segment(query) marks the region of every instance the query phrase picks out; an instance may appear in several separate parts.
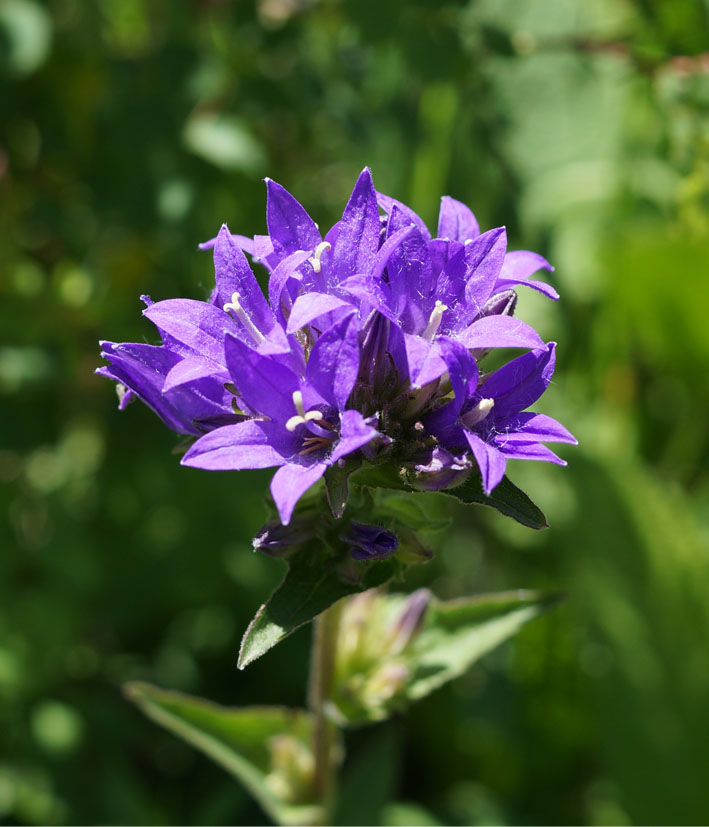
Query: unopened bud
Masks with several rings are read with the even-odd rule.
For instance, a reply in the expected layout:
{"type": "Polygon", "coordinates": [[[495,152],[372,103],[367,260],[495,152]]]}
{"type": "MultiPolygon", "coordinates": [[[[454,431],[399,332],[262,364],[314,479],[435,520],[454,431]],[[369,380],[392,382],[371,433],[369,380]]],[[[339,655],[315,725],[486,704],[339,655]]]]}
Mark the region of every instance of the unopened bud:
{"type": "Polygon", "coordinates": [[[480,314],[482,316],[503,315],[512,316],[515,311],[518,299],[517,293],[514,290],[510,289],[494,295],[485,304],[480,314]]]}
{"type": "Polygon", "coordinates": [[[253,541],[254,550],[260,551],[274,557],[282,557],[298,546],[312,539],[315,535],[315,531],[311,521],[306,519],[299,520],[295,519],[289,525],[285,526],[278,521],[270,521],[261,527],[253,541]]]}
{"type": "Polygon", "coordinates": [[[432,594],[427,588],[421,588],[412,593],[405,601],[403,608],[394,625],[393,632],[393,640],[389,650],[392,655],[399,655],[406,647],[419,633],[423,625],[432,594]]]}
{"type": "Polygon", "coordinates": [[[380,526],[352,523],[349,532],[342,538],[351,545],[351,556],[357,560],[381,560],[392,556],[397,551],[399,544],[397,536],[392,532],[380,526]]]}

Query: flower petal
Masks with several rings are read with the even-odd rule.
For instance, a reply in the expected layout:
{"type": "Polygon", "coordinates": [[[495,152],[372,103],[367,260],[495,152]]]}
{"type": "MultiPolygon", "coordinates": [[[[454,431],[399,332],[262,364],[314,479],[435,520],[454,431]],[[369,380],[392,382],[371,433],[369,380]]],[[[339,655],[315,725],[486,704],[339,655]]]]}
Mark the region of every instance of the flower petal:
{"type": "Polygon", "coordinates": [[[331,294],[318,292],[310,292],[298,296],[293,305],[288,321],[286,332],[291,334],[296,332],[327,313],[344,308],[352,308],[352,304],[331,294]]]}
{"type": "Polygon", "coordinates": [[[284,188],[273,180],[267,178],[267,207],[266,211],[268,232],[275,251],[283,258],[299,250],[311,251],[321,242],[321,236],[315,223],[299,202],[284,188]]]}
{"type": "Polygon", "coordinates": [[[574,444],[579,444],[576,439],[561,423],[546,415],[527,411],[507,420],[505,424],[506,432],[502,435],[508,439],[517,442],[554,442],[574,444]]]}
{"type": "Polygon", "coordinates": [[[238,327],[232,318],[221,309],[205,302],[187,299],[169,299],[149,305],[143,311],[143,315],[152,321],[161,332],[165,331],[177,345],[181,347],[181,355],[196,355],[209,359],[221,367],[225,367],[223,347],[225,334],[229,333],[240,337],[244,335],[244,331],[238,327]]]}
{"type": "Polygon", "coordinates": [[[273,314],[254,275],[251,270],[244,254],[229,232],[227,226],[223,225],[218,236],[214,249],[214,261],[216,282],[219,293],[219,302],[221,307],[230,302],[234,293],[239,293],[239,302],[255,326],[265,335],[269,332],[274,323],[273,314]]]}
{"type": "Polygon", "coordinates": [[[358,273],[365,273],[370,270],[379,246],[380,225],[376,194],[369,169],[365,168],[360,175],[356,183],[340,222],[332,256],[333,269],[339,279],[358,273]]]}
{"type": "MultiPolygon", "coordinates": [[[[215,365],[209,361],[195,357],[188,357],[181,360],[171,368],[165,379],[162,391],[164,394],[177,387],[202,379],[215,377],[215,365]]],[[[228,381],[228,375],[225,370],[221,378],[223,381],[228,381]]]]}
{"type": "Polygon", "coordinates": [[[341,458],[363,447],[380,435],[377,429],[368,424],[359,412],[354,410],[346,410],[341,414],[340,433],[340,439],[328,460],[328,464],[331,465],[341,458]]]}
{"type": "Polygon", "coordinates": [[[363,319],[368,315],[367,308],[370,307],[375,309],[388,319],[396,321],[391,292],[388,285],[382,280],[368,273],[360,273],[348,277],[338,285],[339,289],[361,300],[363,319]]]}
{"type": "Polygon", "coordinates": [[[246,345],[234,336],[227,336],[225,343],[225,354],[227,365],[240,396],[251,409],[282,423],[296,413],[292,396],[293,392],[299,390],[298,377],[287,367],[277,361],[274,357],[262,355],[246,345]]]}
{"type": "Polygon", "coordinates": [[[340,411],[344,409],[358,376],[360,360],[359,333],[359,325],[355,309],[351,308],[351,313],[320,336],[312,349],[306,369],[306,382],[313,386],[327,403],[334,405],[340,411]]]}
{"type": "Polygon", "coordinates": [[[204,435],[193,444],[181,460],[181,464],[206,470],[236,470],[264,468],[282,465],[289,461],[273,445],[274,423],[248,420],[235,424],[223,426],[204,435]]]}
{"type": "Polygon", "coordinates": [[[484,493],[489,496],[490,492],[497,486],[504,476],[506,468],[506,460],[504,455],[495,447],[485,442],[477,435],[465,429],[465,436],[481,472],[484,493]]]}
{"type": "Polygon", "coordinates": [[[510,251],[505,255],[499,276],[502,279],[513,280],[519,283],[526,280],[540,269],[545,269],[551,272],[555,269],[542,255],[529,251],[510,251]]]}
{"type": "Polygon", "coordinates": [[[490,375],[478,390],[478,395],[494,398],[495,404],[492,414],[497,422],[519,413],[535,402],[547,388],[553,374],[555,362],[555,343],[549,343],[545,349],[531,351],[511,361],[490,375]]]}
{"type": "Polygon", "coordinates": [[[472,318],[480,313],[493,291],[501,269],[505,254],[507,239],[505,228],[498,228],[489,231],[479,236],[465,247],[466,270],[465,301],[472,318]]]}
{"type": "Polygon", "coordinates": [[[418,389],[439,378],[446,372],[447,366],[441,355],[440,348],[436,342],[431,343],[419,336],[404,334],[410,384],[413,389],[418,389]]]}
{"type": "Polygon", "coordinates": [[[328,465],[322,461],[311,465],[304,465],[293,463],[286,464],[278,470],[272,479],[270,489],[283,525],[288,525],[294,509],[302,494],[322,477],[327,469],[328,465]]]}
{"type": "Polygon", "coordinates": [[[478,320],[456,335],[456,339],[467,348],[472,349],[507,348],[539,348],[544,347],[544,342],[532,327],[519,319],[504,315],[492,315],[478,320]]]}
{"type": "Polygon", "coordinates": [[[424,221],[409,207],[405,204],[381,192],[376,193],[378,204],[387,214],[391,216],[395,209],[401,212],[405,218],[407,224],[414,224],[426,240],[429,241],[431,237],[430,233],[424,221]]]}
{"type": "Polygon", "coordinates": [[[443,196],[441,200],[437,236],[442,239],[447,239],[462,242],[475,238],[480,235],[479,225],[472,211],[464,204],[448,196],[443,196]]]}
{"type": "Polygon", "coordinates": [[[504,435],[495,438],[495,443],[499,451],[511,459],[530,460],[546,461],[563,466],[568,464],[563,460],[547,447],[535,442],[519,442],[511,440],[505,441],[504,435]]]}

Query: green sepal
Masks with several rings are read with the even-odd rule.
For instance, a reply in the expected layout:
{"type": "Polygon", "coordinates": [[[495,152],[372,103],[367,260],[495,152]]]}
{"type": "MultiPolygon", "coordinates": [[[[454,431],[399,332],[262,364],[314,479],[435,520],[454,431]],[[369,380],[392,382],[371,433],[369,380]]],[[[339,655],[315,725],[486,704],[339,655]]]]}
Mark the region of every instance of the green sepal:
{"type": "Polygon", "coordinates": [[[342,616],[336,678],[331,707],[334,719],[342,726],[357,726],[384,719],[463,674],[484,655],[514,635],[523,625],[548,609],[559,600],[559,596],[517,591],[466,598],[443,602],[431,597],[420,628],[412,633],[408,642],[402,648],[398,621],[410,603],[405,595],[372,594],[366,607],[352,605],[351,616],[346,608],[342,616]],[[366,615],[366,627],[361,619],[366,615]]]}
{"type": "Polygon", "coordinates": [[[341,598],[379,586],[388,581],[396,572],[399,564],[393,559],[370,563],[358,563],[346,557],[323,560],[320,555],[311,555],[305,550],[289,561],[289,566],[284,579],[267,601],[259,609],[242,638],[238,661],[238,669],[243,669],[301,626],[311,620],[341,598]]]}
{"type": "MultiPolygon", "coordinates": [[[[466,504],[476,504],[488,506],[526,526],[537,530],[549,527],[545,515],[528,496],[505,476],[488,497],[483,493],[480,474],[473,474],[461,485],[436,492],[451,496],[466,504]]],[[[362,485],[406,491],[414,493],[425,493],[411,486],[408,481],[411,472],[394,464],[388,464],[365,469],[352,475],[352,481],[362,485]]]]}
{"type": "Polygon", "coordinates": [[[233,708],[223,707],[203,699],[173,691],[164,690],[146,683],[134,682],[123,687],[126,697],[133,702],[151,719],[195,747],[224,768],[241,782],[271,818],[279,825],[322,824],[323,813],[314,796],[312,770],[313,718],[307,711],[275,707],[255,707],[233,708]]]}

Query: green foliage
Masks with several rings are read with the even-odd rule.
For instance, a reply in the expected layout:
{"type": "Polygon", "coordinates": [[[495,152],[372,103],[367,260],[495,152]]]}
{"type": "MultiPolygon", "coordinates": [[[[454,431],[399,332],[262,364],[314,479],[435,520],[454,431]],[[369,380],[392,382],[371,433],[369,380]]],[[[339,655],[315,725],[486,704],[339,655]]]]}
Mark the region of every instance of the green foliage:
{"type": "Polygon", "coordinates": [[[417,701],[464,673],[485,654],[516,634],[521,627],[555,602],[554,598],[521,592],[487,595],[442,602],[430,597],[421,625],[410,630],[404,619],[408,602],[402,595],[381,595],[370,593],[346,606],[342,620],[338,650],[333,713],[340,724],[351,726],[381,720],[417,701]]]}
{"type": "Polygon", "coordinates": [[[172,436],[138,404],[119,415],[111,386],[95,377],[98,338],[157,341],[140,314],[139,294],[204,298],[210,288],[211,258],[195,248],[224,222],[242,233],[264,232],[264,174],[292,189],[323,226],[334,222],[358,170],[370,163],[380,189],[413,204],[433,224],[442,191],[471,204],[484,228],[506,224],[512,249],[534,249],[549,257],[562,301],[555,305],[520,288],[519,314],[559,345],[559,366],[543,411],[559,418],[581,439],[565,470],[518,462],[509,475],[548,515],[551,531],[534,532],[488,509],[466,507],[450,497],[414,496],[440,529],[432,562],[409,570],[403,589],[430,586],[442,600],[514,588],[568,591],[565,605],[521,629],[519,638],[414,707],[405,720],[350,733],[339,824],[391,823],[403,817],[384,803],[401,801],[447,824],[542,824],[706,823],[709,728],[706,648],[709,514],[705,308],[709,201],[705,8],[699,1],[533,0],[200,3],[0,0],[0,722],[0,821],[27,824],[258,824],[265,818],[237,783],[138,716],[119,694],[122,682],[139,679],[236,704],[301,704],[310,639],[305,629],[239,674],[233,662],[240,634],[281,577],[280,564],[250,551],[270,474],[206,474],[178,468],[172,436]]]}
{"type": "Polygon", "coordinates": [[[285,826],[319,822],[319,809],[312,799],[313,758],[311,750],[314,723],[305,711],[273,707],[225,708],[199,698],[172,691],[163,690],[145,683],[130,683],[125,688],[126,695],[151,719],[198,749],[237,778],[277,823],[285,826]]]}
{"type": "Polygon", "coordinates": [[[341,598],[381,585],[391,578],[396,570],[396,564],[392,559],[371,564],[366,568],[347,563],[344,571],[338,570],[339,560],[333,566],[317,557],[315,561],[307,549],[289,562],[287,572],[284,579],[265,604],[261,606],[245,633],[241,645],[238,666],[243,669],[301,626],[311,620],[341,598]]]}

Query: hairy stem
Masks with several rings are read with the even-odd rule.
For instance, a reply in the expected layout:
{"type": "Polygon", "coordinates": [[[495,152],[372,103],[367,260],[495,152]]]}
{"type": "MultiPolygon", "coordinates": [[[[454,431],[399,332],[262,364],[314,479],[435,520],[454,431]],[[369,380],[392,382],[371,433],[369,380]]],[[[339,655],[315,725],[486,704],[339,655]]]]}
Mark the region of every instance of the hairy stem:
{"type": "Polygon", "coordinates": [[[325,707],[332,691],[334,675],[337,638],[342,608],[340,604],[335,604],[315,618],[314,625],[308,694],[308,706],[315,719],[314,742],[313,748],[315,760],[314,785],[316,797],[322,808],[322,824],[330,824],[335,800],[337,752],[335,746],[337,731],[336,727],[327,717],[325,707]]]}

